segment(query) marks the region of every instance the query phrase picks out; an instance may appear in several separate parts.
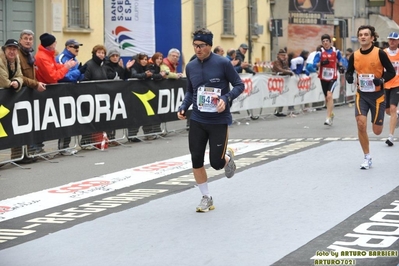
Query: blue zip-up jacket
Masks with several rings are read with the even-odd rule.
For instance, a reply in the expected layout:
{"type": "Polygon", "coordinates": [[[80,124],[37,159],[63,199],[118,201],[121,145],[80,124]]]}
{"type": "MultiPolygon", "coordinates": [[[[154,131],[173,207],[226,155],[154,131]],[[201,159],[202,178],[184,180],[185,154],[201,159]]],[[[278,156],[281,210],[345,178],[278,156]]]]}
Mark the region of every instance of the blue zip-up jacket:
{"type": "MultiPolygon", "coordinates": [[[[74,82],[78,81],[83,80],[84,75],[80,73],[78,64],[77,64],[72,68],[70,68],[65,76],[60,80],[57,82],[74,82]]],[[[63,64],[71,59],[74,59],[74,61],[78,62],[75,56],[70,52],[66,49],[63,49],[65,50],[56,57],[56,62],[62,64],[63,64]]]]}
{"type": "MultiPolygon", "coordinates": [[[[242,70],[240,64],[235,65],[237,66],[233,66],[233,67],[237,72],[238,73],[241,68],[241,72],[242,70]]],[[[231,56],[227,55],[226,54],[226,58],[230,60],[231,61],[233,61],[233,58],[231,56]]]]}
{"type": "Polygon", "coordinates": [[[232,117],[230,111],[230,106],[233,100],[239,96],[244,90],[244,84],[228,59],[212,53],[209,54],[211,55],[202,61],[197,58],[188,63],[186,67],[187,83],[187,90],[182,104],[179,109],[186,111],[193,103],[193,110],[190,118],[200,123],[213,124],[232,124],[232,117]],[[197,91],[200,86],[218,88],[222,89],[220,99],[226,103],[226,107],[224,111],[220,113],[214,112],[202,112],[198,110],[197,101],[197,91]],[[230,91],[230,83],[233,87],[230,91]]]}

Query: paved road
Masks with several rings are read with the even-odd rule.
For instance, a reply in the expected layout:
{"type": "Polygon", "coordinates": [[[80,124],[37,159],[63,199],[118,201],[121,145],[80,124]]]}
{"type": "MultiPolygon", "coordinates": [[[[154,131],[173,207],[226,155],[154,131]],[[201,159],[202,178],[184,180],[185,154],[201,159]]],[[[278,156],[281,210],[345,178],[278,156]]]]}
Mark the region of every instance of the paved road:
{"type": "MultiPolygon", "coordinates": [[[[321,265],[331,264],[384,265],[398,265],[399,209],[397,151],[399,144],[389,148],[384,143],[383,138],[388,132],[386,127],[381,137],[370,134],[374,166],[368,171],[360,170],[359,165],[362,161],[362,153],[357,138],[353,107],[345,105],[336,108],[334,127],[324,126],[325,110],[303,114],[293,118],[279,118],[267,115],[255,121],[246,119],[243,114],[235,115],[237,123],[230,127],[230,144],[236,151],[237,174],[231,179],[226,179],[220,171],[209,171],[210,187],[216,209],[208,213],[196,213],[195,208],[201,198],[191,173],[187,145],[187,135],[185,131],[172,132],[163,139],[119,146],[103,151],[80,151],[77,156],[53,158],[53,163],[42,161],[29,165],[31,169],[20,169],[9,164],[0,169],[0,205],[5,210],[0,216],[0,265],[14,266],[23,265],[227,265],[321,265]]],[[[184,121],[167,124],[169,130],[183,128],[184,121]]]]}

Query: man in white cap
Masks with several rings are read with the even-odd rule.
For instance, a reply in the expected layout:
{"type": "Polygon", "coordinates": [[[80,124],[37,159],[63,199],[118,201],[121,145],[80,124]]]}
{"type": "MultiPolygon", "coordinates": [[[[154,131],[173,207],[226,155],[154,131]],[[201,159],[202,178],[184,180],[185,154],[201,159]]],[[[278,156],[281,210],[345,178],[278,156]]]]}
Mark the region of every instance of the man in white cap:
{"type": "Polygon", "coordinates": [[[385,143],[389,146],[393,146],[393,138],[396,125],[398,120],[397,116],[397,106],[399,102],[399,47],[398,49],[399,41],[399,34],[396,32],[391,32],[387,38],[388,40],[389,47],[384,50],[388,56],[393,65],[396,72],[396,76],[392,79],[385,83],[385,98],[386,114],[390,116],[389,131],[389,135],[385,143]]]}

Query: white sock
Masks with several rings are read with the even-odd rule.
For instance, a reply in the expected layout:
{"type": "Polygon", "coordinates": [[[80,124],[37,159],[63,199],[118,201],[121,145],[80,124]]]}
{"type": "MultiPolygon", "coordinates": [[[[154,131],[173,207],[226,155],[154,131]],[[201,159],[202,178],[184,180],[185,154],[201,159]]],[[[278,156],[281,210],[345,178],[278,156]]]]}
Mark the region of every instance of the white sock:
{"type": "Polygon", "coordinates": [[[206,181],[205,183],[199,184],[198,185],[199,188],[203,196],[206,196],[211,197],[209,191],[208,187],[208,183],[206,181]]]}
{"type": "Polygon", "coordinates": [[[365,154],[365,159],[371,159],[371,155],[369,154],[365,154]]]}

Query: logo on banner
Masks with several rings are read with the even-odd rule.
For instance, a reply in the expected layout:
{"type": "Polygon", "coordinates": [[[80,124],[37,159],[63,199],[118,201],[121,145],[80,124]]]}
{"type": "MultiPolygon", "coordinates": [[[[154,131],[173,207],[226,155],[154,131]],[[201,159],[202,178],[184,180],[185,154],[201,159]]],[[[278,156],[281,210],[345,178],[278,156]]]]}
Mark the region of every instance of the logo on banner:
{"type": "Polygon", "coordinates": [[[134,38],[128,35],[132,33],[132,31],[122,26],[118,26],[113,30],[112,31],[113,36],[114,34],[115,39],[114,39],[121,49],[124,50],[130,47],[135,47],[134,43],[133,45],[134,38]]]}
{"type": "Polygon", "coordinates": [[[244,84],[244,90],[237,98],[233,100],[233,105],[236,103],[238,103],[241,109],[244,105],[244,101],[252,95],[256,94],[260,92],[259,88],[256,83],[256,81],[254,82],[252,78],[241,78],[241,79],[244,84]]]}
{"type": "Polygon", "coordinates": [[[267,83],[269,92],[269,96],[273,101],[272,100],[273,105],[276,101],[276,98],[284,92],[284,87],[285,81],[284,83],[284,78],[278,77],[273,77],[269,78],[267,83]]]}
{"type": "Polygon", "coordinates": [[[143,104],[146,110],[148,116],[152,116],[156,114],[155,113],[149,102],[151,100],[155,98],[156,96],[153,92],[149,90],[148,92],[144,94],[140,94],[135,92],[131,92],[135,95],[136,95],[143,104]]]}
{"type": "Polygon", "coordinates": [[[299,79],[297,83],[298,93],[295,97],[301,97],[301,101],[304,101],[304,97],[306,93],[308,93],[311,89],[312,88],[311,77],[309,76],[304,76],[299,79]]]}
{"type": "Polygon", "coordinates": [[[244,93],[248,95],[250,95],[252,92],[253,88],[253,84],[252,79],[248,78],[242,79],[243,82],[245,87],[244,88],[244,93]]]}
{"type": "MultiPolygon", "coordinates": [[[[8,109],[2,105],[0,107],[0,119],[2,119],[4,117],[10,112],[9,109],[8,109]]],[[[0,138],[3,137],[7,137],[8,135],[4,129],[4,128],[1,123],[0,121],[0,138]]]]}

